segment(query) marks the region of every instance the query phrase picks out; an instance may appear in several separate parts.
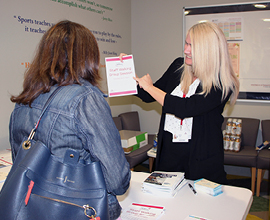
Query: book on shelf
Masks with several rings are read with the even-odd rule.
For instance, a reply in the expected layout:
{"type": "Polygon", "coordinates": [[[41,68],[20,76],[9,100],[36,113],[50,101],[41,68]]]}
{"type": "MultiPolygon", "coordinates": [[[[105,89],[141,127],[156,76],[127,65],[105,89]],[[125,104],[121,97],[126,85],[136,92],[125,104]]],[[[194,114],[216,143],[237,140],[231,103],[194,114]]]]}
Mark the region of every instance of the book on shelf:
{"type": "Polygon", "coordinates": [[[208,180],[203,178],[194,181],[194,188],[198,191],[204,192],[213,196],[216,196],[222,193],[223,193],[222,185],[208,180]]]}
{"type": "Polygon", "coordinates": [[[164,213],[165,209],[163,206],[151,205],[147,204],[135,203],[131,203],[127,208],[122,211],[120,218],[122,220],[155,220],[159,218],[164,213]]]}
{"type": "Polygon", "coordinates": [[[173,172],[155,171],[150,174],[144,181],[142,185],[142,190],[143,192],[159,196],[163,196],[174,197],[179,190],[187,183],[186,179],[184,177],[184,173],[178,172],[173,172]]]}

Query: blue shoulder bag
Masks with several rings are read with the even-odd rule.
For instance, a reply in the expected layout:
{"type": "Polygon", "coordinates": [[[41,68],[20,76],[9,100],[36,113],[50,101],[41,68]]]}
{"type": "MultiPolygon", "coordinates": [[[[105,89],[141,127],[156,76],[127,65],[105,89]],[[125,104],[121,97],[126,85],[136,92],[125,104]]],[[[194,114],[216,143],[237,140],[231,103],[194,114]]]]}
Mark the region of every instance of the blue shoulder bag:
{"type": "Polygon", "coordinates": [[[52,155],[50,151],[42,142],[33,140],[33,137],[37,129],[40,120],[50,103],[61,87],[58,87],[47,101],[39,118],[29,137],[23,140],[13,165],[2,188],[0,195],[0,218],[8,220],[50,220],[54,219],[61,220],[86,220],[93,219],[100,220],[105,220],[109,219],[107,191],[104,178],[101,167],[100,162],[92,162],[79,159],[79,153],[71,149],[67,150],[62,161],[52,155]]]}

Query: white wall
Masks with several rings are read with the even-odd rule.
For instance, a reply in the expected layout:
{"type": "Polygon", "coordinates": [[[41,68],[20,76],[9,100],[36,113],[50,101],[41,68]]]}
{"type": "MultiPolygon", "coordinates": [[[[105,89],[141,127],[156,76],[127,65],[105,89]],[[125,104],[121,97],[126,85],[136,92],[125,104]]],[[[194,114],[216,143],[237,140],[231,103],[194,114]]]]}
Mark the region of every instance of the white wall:
{"type": "MultiPolygon", "coordinates": [[[[31,32],[30,28],[39,30],[40,29],[46,31],[50,26],[37,24],[35,20],[50,23],[56,23],[60,20],[67,19],[80,23],[90,29],[98,40],[99,47],[101,55],[101,65],[100,72],[102,77],[106,79],[105,70],[105,57],[117,56],[122,50],[131,53],[131,0],[96,0],[94,1],[90,0],[86,1],[78,0],[69,1],[45,0],[40,1],[32,0],[14,0],[12,1],[3,1],[0,9],[1,29],[0,54],[0,72],[1,76],[0,85],[0,101],[1,105],[0,109],[0,150],[9,148],[9,135],[8,128],[10,115],[14,107],[14,103],[9,100],[11,95],[17,95],[21,92],[24,72],[27,68],[26,64],[31,63],[33,55],[38,43],[42,36],[42,33],[31,32]],[[73,4],[63,4],[68,2],[73,4]],[[23,22],[22,18],[26,19],[23,22]]],[[[110,99],[107,100],[111,106],[112,114],[116,115],[122,112],[131,110],[131,98],[122,97],[116,100],[110,99]]],[[[102,80],[102,90],[106,91],[107,87],[106,80],[102,80]]]]}
{"type": "MultiPolygon", "coordinates": [[[[160,77],[176,57],[182,56],[182,41],[183,43],[182,30],[183,19],[182,11],[183,7],[188,7],[208,5],[212,5],[247,2],[255,2],[253,1],[247,1],[213,0],[200,1],[194,0],[131,0],[131,11],[132,51],[136,68],[136,73],[140,76],[149,73],[154,81],[160,77]]],[[[161,107],[156,103],[149,104],[141,102],[138,98],[134,97],[133,100],[132,110],[136,110],[139,111],[140,117],[141,129],[150,133],[154,133],[157,132],[160,119],[161,107]]],[[[226,106],[224,113],[224,116],[254,117],[260,119],[270,119],[270,103],[238,102],[234,107],[226,106]]],[[[244,168],[237,168],[235,167],[228,171],[232,174],[241,172],[244,175],[249,175],[250,171],[244,168]]],[[[259,133],[258,139],[258,143],[261,143],[261,133],[259,133]]]]}

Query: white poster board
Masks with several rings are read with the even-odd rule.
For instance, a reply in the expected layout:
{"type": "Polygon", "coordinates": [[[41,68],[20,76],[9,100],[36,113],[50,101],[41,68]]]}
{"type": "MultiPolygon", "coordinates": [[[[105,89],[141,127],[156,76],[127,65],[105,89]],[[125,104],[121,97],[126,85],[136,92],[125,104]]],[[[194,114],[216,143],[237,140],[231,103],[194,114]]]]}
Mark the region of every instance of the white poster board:
{"type": "Polygon", "coordinates": [[[236,74],[238,75],[240,83],[240,90],[239,99],[262,100],[270,101],[270,21],[270,2],[260,2],[256,3],[246,3],[227,5],[205,6],[201,7],[183,8],[184,23],[183,26],[184,39],[187,32],[190,27],[195,24],[202,21],[210,21],[216,23],[223,28],[226,37],[230,45],[231,55],[236,74]],[[265,8],[256,8],[255,4],[265,5],[265,8]]]}
{"type": "Polygon", "coordinates": [[[121,61],[119,57],[111,57],[105,58],[106,66],[107,83],[108,87],[108,93],[109,97],[113,97],[131,95],[137,94],[137,87],[136,82],[133,77],[136,77],[134,64],[133,55],[127,55],[129,56],[124,56],[121,61]]]}

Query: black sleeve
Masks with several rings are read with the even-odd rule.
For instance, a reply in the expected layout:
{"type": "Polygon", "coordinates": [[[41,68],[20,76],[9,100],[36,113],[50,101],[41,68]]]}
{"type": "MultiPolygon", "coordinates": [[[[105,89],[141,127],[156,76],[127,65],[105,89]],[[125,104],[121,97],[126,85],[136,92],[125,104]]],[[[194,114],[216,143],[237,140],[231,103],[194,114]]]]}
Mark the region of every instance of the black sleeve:
{"type": "MultiPolygon", "coordinates": [[[[158,88],[167,93],[168,88],[171,81],[180,80],[179,74],[173,74],[183,65],[184,59],[180,57],[174,60],[166,71],[161,77],[161,78],[157,80],[154,84],[154,86],[158,88]]],[[[138,86],[137,85],[138,92],[137,96],[143,101],[148,103],[153,102],[156,100],[148,93],[138,86]]]]}
{"type": "Polygon", "coordinates": [[[212,88],[209,94],[205,96],[204,94],[195,94],[189,97],[183,98],[177,96],[169,95],[171,94],[166,94],[163,108],[164,113],[169,113],[174,115],[177,117],[182,118],[198,116],[210,111],[214,109],[224,103],[228,101],[230,94],[227,97],[223,102],[222,99],[222,91],[219,89],[212,88]]]}

